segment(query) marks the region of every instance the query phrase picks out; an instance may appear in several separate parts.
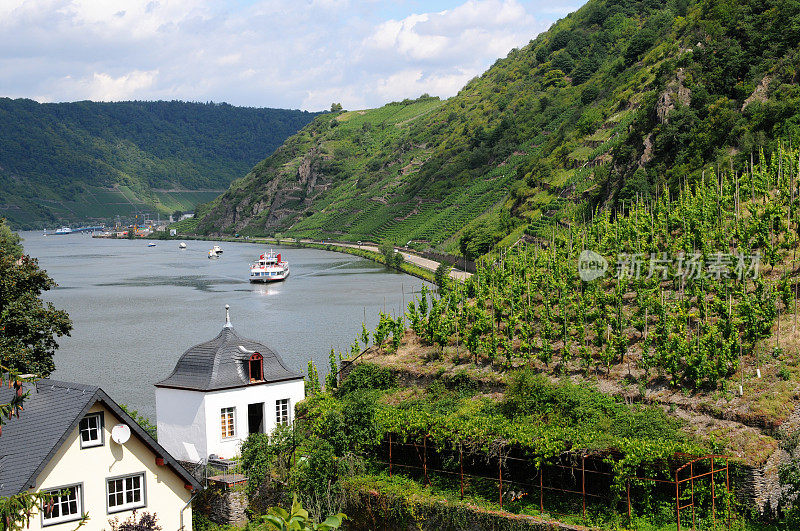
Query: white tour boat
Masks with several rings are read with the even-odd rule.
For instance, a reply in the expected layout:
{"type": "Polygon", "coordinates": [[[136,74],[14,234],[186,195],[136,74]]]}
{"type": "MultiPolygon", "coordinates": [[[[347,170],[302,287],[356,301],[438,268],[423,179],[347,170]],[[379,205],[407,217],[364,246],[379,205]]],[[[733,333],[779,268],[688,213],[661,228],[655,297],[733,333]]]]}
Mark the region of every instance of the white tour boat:
{"type": "Polygon", "coordinates": [[[179,249],[185,249],[187,248],[187,244],[183,242],[182,241],[179,245],[179,249]]]}
{"type": "Polygon", "coordinates": [[[280,281],[286,279],[289,274],[289,263],[281,260],[281,254],[271,250],[260,255],[258,262],[250,265],[250,282],[265,282],[280,281]]]}
{"type": "Polygon", "coordinates": [[[70,234],[73,232],[71,228],[67,226],[65,226],[60,228],[55,231],[55,234],[59,235],[66,234],[70,234]]]}

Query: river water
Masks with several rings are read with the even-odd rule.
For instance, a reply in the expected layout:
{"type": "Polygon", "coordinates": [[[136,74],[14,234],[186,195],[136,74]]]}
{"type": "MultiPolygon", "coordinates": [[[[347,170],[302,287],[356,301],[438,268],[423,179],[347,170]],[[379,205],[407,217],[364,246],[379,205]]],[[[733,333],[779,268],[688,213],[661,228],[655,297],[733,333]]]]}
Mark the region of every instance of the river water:
{"type": "Polygon", "coordinates": [[[290,263],[291,273],[287,281],[265,285],[248,283],[248,266],[267,247],[249,243],[219,243],[225,251],[220,259],[209,260],[206,253],[215,242],[187,241],[187,250],[178,250],[178,241],[156,241],[156,247],[147,248],[147,241],[95,239],[85,234],[46,236],[36,232],[23,232],[25,252],[39,259],[39,263],[59,285],[43,297],[69,313],[74,327],[70,337],[61,338],[55,358],[56,370],[50,377],[100,386],[115,400],[155,420],[154,383],[168,376],[180,356],[187,348],[215,337],[225,324],[225,304],[230,305],[232,323],[238,334],[267,345],[284,359],[289,367],[305,374],[309,359],[314,360],[321,375],[326,374],[331,347],[346,353],[359,332],[364,318],[369,329],[374,331],[381,309],[395,315],[418,294],[424,282],[412,276],[391,271],[371,261],[349,255],[313,249],[274,247],[290,263]]]}

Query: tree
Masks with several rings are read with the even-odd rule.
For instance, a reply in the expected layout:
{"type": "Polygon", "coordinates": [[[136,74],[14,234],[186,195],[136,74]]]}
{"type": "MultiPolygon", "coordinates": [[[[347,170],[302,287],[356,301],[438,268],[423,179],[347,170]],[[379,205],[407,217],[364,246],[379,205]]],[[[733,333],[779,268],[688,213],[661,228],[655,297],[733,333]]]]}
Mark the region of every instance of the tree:
{"type": "Polygon", "coordinates": [[[27,373],[46,377],[55,369],[53,358],[57,346],[56,337],[68,335],[72,327],[68,314],[41,300],[40,295],[57,284],[38,265],[37,260],[23,254],[19,236],[10,230],[4,220],[0,220],[0,330],[4,331],[0,337],[0,364],[7,369],[20,374],[27,373]]]}
{"type": "Polygon", "coordinates": [[[343,110],[342,104],[340,103],[332,103],[331,105],[330,112],[339,112],[343,110]]]}
{"type": "MultiPolygon", "coordinates": [[[[27,395],[22,384],[35,381],[35,376],[20,376],[21,373],[49,374],[54,368],[52,358],[57,345],[52,335],[67,335],[72,326],[66,312],[57,310],[49,303],[45,306],[38,296],[55,284],[46,273],[38,268],[36,260],[24,255],[19,236],[11,231],[4,220],[0,218],[0,331],[0,385],[13,386],[16,391],[11,401],[0,405],[0,437],[3,424],[13,417],[22,414],[23,403],[27,395]]],[[[48,493],[25,491],[8,497],[0,497],[0,527],[5,530],[12,531],[28,527],[30,520],[42,504],[46,504],[52,498],[48,493]]],[[[88,517],[84,516],[78,523],[84,523],[88,517]]]]}
{"type": "Polygon", "coordinates": [[[469,260],[473,260],[480,256],[489,252],[492,248],[501,238],[485,225],[478,225],[466,229],[463,233],[459,241],[459,248],[464,257],[469,260]]]}
{"type": "Polygon", "coordinates": [[[123,404],[119,404],[122,410],[126,412],[137,424],[155,440],[157,437],[157,427],[153,425],[149,418],[148,418],[143,415],[139,414],[138,410],[133,409],[123,404]]]}
{"type": "Polygon", "coordinates": [[[449,277],[452,267],[444,262],[441,262],[437,268],[434,274],[434,282],[441,290],[446,291],[449,285],[449,277]]]}

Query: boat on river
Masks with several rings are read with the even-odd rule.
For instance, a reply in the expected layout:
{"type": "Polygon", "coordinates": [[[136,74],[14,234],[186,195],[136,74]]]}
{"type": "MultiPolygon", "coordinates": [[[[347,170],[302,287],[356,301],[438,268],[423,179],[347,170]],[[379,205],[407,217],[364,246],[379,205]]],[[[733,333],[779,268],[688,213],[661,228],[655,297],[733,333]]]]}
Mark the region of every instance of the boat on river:
{"type": "Polygon", "coordinates": [[[67,234],[71,234],[73,232],[71,228],[67,226],[65,226],[56,230],[54,234],[59,235],[67,234]]]}
{"type": "Polygon", "coordinates": [[[185,249],[187,248],[187,244],[183,242],[182,241],[179,245],[179,249],[185,249]]]}
{"type": "Polygon", "coordinates": [[[156,243],[154,242],[149,242],[147,245],[147,247],[156,247],[156,243]]]}
{"type": "Polygon", "coordinates": [[[258,261],[250,266],[250,282],[272,282],[285,280],[289,274],[289,266],[288,262],[282,260],[280,253],[271,250],[260,255],[258,261]]]}

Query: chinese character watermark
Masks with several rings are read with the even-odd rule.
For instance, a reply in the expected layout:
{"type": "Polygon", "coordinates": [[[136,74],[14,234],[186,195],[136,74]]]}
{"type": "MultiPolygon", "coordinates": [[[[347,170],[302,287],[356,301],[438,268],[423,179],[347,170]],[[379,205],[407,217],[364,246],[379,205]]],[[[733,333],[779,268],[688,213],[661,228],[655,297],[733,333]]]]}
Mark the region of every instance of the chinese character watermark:
{"type": "MultiPolygon", "coordinates": [[[[659,277],[662,281],[670,278],[722,280],[727,279],[747,280],[758,278],[761,257],[758,252],[752,254],[715,252],[705,257],[700,252],[688,253],[681,252],[671,257],[667,252],[649,254],[641,253],[620,253],[614,262],[613,272],[616,279],[634,279],[659,277]]],[[[604,277],[609,268],[609,261],[595,251],[583,250],[579,258],[578,265],[579,277],[586,282],[604,277]]]]}
{"type": "Polygon", "coordinates": [[[608,268],[608,261],[596,252],[588,250],[585,250],[581,252],[578,263],[578,272],[581,279],[588,282],[604,276],[608,268]]]}

